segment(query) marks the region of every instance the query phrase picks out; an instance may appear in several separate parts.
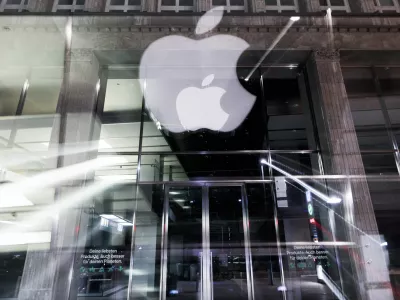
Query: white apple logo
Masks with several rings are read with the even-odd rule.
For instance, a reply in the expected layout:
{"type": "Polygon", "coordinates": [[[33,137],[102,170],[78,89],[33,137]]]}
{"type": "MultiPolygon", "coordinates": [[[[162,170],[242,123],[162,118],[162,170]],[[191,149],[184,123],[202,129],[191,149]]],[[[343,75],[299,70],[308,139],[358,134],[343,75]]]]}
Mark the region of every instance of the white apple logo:
{"type": "MultiPolygon", "coordinates": [[[[240,38],[230,35],[216,35],[198,40],[176,35],[161,37],[151,44],[146,50],[141,59],[139,74],[146,106],[155,122],[171,132],[194,131],[203,128],[227,132],[236,129],[244,120],[255,103],[256,97],[243,88],[237,77],[236,70],[237,61],[244,50],[248,48],[249,44],[240,38]]],[[[209,11],[201,17],[197,24],[195,35],[207,33],[221,21],[223,14],[223,7],[218,7],[209,11]]]]}
{"type": "MultiPolygon", "coordinates": [[[[226,122],[229,116],[225,111],[221,109],[220,100],[226,91],[219,87],[212,87],[200,89],[195,87],[188,87],[180,92],[178,95],[176,105],[179,119],[181,124],[185,129],[194,131],[204,127],[214,130],[220,130],[226,122]]],[[[211,74],[203,80],[202,85],[204,87],[208,86],[214,78],[214,74],[211,74]]]]}

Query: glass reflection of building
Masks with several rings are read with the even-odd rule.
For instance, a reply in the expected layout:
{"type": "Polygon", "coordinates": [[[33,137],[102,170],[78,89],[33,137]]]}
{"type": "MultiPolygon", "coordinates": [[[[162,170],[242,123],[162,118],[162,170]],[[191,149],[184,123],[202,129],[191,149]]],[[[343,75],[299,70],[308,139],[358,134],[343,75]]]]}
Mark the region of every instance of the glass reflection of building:
{"type": "MultiPolygon", "coordinates": [[[[0,298],[21,299],[227,299],[397,299],[399,260],[397,253],[399,158],[399,87],[398,1],[333,1],[239,1],[146,1],[69,1],[57,0],[17,1],[1,0],[0,5],[0,168],[0,298]],[[251,44],[238,61],[236,72],[242,86],[257,96],[253,109],[239,127],[229,132],[202,130],[194,132],[171,133],[147,111],[139,79],[138,68],[143,51],[155,40],[171,34],[193,37],[198,17],[210,7],[224,4],[226,12],[220,26],[213,33],[237,35],[251,44]],[[243,80],[283,30],[291,15],[300,16],[247,81],[243,80]]],[[[193,75],[204,79],[199,69],[193,75]]]]}

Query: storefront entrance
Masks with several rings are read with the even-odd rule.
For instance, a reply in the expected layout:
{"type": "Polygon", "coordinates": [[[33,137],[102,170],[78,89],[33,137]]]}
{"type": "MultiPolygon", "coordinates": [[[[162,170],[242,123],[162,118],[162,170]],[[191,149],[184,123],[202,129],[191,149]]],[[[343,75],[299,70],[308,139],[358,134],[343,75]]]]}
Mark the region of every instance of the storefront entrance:
{"type": "Polygon", "coordinates": [[[165,189],[165,199],[163,212],[162,229],[160,299],[165,299],[172,295],[176,299],[253,299],[253,272],[250,245],[248,207],[245,186],[240,184],[219,184],[201,183],[196,185],[184,186],[168,185],[165,189]]]}

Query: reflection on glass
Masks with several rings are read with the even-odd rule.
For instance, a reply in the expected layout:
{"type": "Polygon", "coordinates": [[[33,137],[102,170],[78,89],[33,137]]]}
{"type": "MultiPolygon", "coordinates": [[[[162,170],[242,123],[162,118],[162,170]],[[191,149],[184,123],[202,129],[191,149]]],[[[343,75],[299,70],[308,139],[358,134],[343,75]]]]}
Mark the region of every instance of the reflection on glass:
{"type": "Polygon", "coordinates": [[[247,281],[243,223],[242,196],[240,187],[210,187],[209,192],[210,248],[212,259],[212,279],[214,299],[247,299],[247,281]]]}
{"type": "Polygon", "coordinates": [[[202,247],[202,191],[201,187],[188,187],[182,188],[172,187],[169,189],[168,226],[168,240],[166,296],[176,296],[176,299],[200,299],[200,264],[201,256],[203,252],[202,247]]]}

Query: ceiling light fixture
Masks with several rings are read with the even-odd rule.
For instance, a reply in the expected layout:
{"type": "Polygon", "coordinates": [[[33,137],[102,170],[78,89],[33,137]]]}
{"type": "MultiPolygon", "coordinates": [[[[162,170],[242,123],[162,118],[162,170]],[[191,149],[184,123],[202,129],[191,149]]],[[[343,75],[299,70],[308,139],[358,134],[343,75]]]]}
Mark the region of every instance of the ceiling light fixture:
{"type": "Polygon", "coordinates": [[[122,226],[133,226],[133,223],[119,216],[111,214],[101,214],[100,217],[107,220],[117,223],[122,226]]]}

